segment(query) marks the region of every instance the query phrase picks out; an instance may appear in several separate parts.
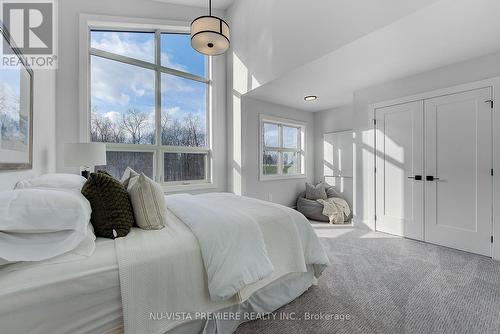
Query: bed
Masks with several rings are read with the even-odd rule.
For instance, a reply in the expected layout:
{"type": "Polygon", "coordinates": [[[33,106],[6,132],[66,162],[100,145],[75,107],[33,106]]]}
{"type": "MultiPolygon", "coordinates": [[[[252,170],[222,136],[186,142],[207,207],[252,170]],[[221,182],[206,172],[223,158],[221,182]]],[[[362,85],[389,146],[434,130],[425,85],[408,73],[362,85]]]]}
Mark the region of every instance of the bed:
{"type": "Polygon", "coordinates": [[[0,268],[0,320],[2,332],[15,333],[135,333],[139,331],[145,333],[232,333],[241,322],[249,320],[244,317],[228,320],[205,316],[226,312],[247,313],[271,312],[295,299],[310,287],[328,262],[326,255],[310,251],[319,245],[316,237],[304,232],[310,228],[303,216],[291,209],[255,200],[238,197],[228,194],[201,195],[213,200],[225,202],[251,211],[259,208],[264,222],[264,239],[274,268],[273,273],[244,288],[232,298],[214,299],[207,288],[207,266],[204,258],[203,243],[199,241],[192,229],[169,208],[167,215],[168,228],[158,231],[147,231],[134,228],[127,237],[114,240],[97,239],[95,253],[87,258],[68,255],[37,263],[8,265],[0,268]],[[299,239],[295,245],[307,257],[320,256],[313,260],[307,260],[302,269],[297,269],[287,261],[282,247],[271,238],[274,218],[270,216],[272,212],[290,220],[291,230],[296,230],[299,239]]]}

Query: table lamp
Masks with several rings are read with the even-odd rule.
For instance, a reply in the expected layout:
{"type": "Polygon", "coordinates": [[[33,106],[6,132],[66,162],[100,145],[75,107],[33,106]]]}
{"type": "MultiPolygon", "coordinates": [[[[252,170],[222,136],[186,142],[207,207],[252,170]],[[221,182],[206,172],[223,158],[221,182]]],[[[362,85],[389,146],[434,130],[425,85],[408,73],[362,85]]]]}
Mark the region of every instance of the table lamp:
{"type": "Polygon", "coordinates": [[[81,167],[81,175],[86,178],[89,178],[90,168],[94,166],[106,165],[106,144],[102,143],[66,143],[64,147],[64,161],[65,167],[81,167]]]}

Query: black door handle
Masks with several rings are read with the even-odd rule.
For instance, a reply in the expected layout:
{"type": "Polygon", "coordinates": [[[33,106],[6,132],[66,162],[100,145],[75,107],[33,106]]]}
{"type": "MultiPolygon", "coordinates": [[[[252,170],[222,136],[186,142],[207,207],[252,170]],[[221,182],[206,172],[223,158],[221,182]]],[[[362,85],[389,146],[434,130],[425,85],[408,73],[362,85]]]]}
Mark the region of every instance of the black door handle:
{"type": "Polygon", "coordinates": [[[422,179],[422,175],[414,175],[416,176],[410,176],[407,178],[412,179],[419,181],[423,180],[422,179]]]}
{"type": "Polygon", "coordinates": [[[430,181],[439,180],[439,177],[435,177],[431,175],[427,175],[426,177],[426,181],[430,181]]]}

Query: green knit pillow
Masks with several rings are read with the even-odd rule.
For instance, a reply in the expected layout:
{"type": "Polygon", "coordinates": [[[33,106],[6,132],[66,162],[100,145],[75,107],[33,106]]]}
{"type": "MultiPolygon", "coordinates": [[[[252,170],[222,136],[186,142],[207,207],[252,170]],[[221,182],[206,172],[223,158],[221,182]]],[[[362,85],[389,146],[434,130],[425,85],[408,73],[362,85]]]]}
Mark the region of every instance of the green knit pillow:
{"type": "Polygon", "coordinates": [[[133,210],[127,191],[121,183],[104,171],[99,171],[96,173],[92,173],[82,189],[82,194],[89,200],[92,209],[91,220],[96,236],[114,239],[116,237],[123,237],[128,234],[135,221],[133,210]]]}

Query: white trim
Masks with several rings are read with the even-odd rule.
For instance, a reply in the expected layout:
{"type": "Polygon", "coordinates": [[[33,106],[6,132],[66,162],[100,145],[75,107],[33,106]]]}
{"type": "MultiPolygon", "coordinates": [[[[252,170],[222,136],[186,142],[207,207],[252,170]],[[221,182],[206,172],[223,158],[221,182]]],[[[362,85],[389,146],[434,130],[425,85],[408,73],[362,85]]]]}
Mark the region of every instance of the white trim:
{"type": "MultiPolygon", "coordinates": [[[[369,108],[371,117],[374,119],[376,115],[376,110],[382,108],[410,102],[429,99],[478,89],[491,87],[492,91],[492,97],[494,104],[492,128],[493,126],[493,163],[492,167],[495,172],[492,180],[493,184],[492,217],[492,234],[494,241],[491,247],[491,255],[493,259],[500,261],[500,201],[497,199],[500,199],[500,154],[497,153],[500,146],[500,117],[498,114],[500,111],[500,99],[496,99],[500,92],[500,77],[495,77],[489,79],[468,83],[431,91],[391,100],[372,104],[369,108]]],[[[375,145],[373,145],[373,154],[375,160],[375,145]]],[[[376,211],[376,197],[374,193],[374,203],[376,211]]],[[[376,131],[374,131],[374,138],[376,135],[376,131]]],[[[376,179],[376,175],[374,175],[374,180],[376,179]]],[[[375,144],[376,138],[373,139],[375,144]]]]}
{"type": "MultiPolygon", "coordinates": [[[[89,48],[90,55],[126,64],[133,65],[155,71],[156,72],[161,72],[161,74],[168,74],[203,83],[207,84],[211,83],[209,79],[185,72],[171,68],[165,67],[160,64],[161,59],[157,60],[155,55],[155,61],[158,61],[158,63],[152,63],[142,60],[137,59],[122,55],[116,54],[102,50],[93,48],[89,48]]],[[[155,30],[150,33],[155,33],[155,43],[157,38],[161,38],[156,35],[163,33],[165,31],[155,30]]]]}
{"type": "MultiPolygon", "coordinates": [[[[296,120],[280,118],[263,114],[259,114],[259,157],[258,161],[259,177],[259,181],[267,181],[293,179],[306,179],[306,163],[305,159],[306,151],[305,152],[306,144],[306,123],[302,121],[296,121],[296,120]],[[263,174],[263,151],[277,151],[278,153],[289,152],[295,152],[299,155],[298,166],[300,173],[284,175],[285,174],[267,175],[263,174]],[[264,123],[274,123],[279,125],[280,133],[278,137],[279,143],[279,147],[265,147],[264,142],[264,138],[263,127],[264,123]],[[287,126],[299,129],[298,134],[297,143],[301,146],[297,149],[282,148],[282,140],[283,136],[282,131],[282,126],[287,126]]],[[[281,154],[278,155],[278,171],[281,171],[283,165],[281,154]]]]}
{"type": "MultiPolygon", "coordinates": [[[[215,106],[216,100],[213,96],[217,83],[213,76],[214,57],[207,57],[207,71],[208,79],[191,74],[164,67],[159,63],[160,51],[157,46],[155,56],[155,64],[90,48],[90,29],[128,30],[133,31],[149,31],[155,33],[155,42],[156,44],[159,32],[190,33],[190,22],[112,16],[80,14],[79,23],[79,137],[81,142],[88,142],[90,138],[90,59],[92,55],[155,70],[155,75],[161,71],[160,78],[156,78],[157,83],[155,88],[156,132],[157,145],[141,145],[108,143],[106,147],[113,151],[136,151],[155,152],[155,160],[154,169],[155,177],[164,189],[175,191],[217,188],[216,177],[214,170],[214,162],[216,155],[213,145],[212,125],[215,124],[213,111],[215,106]],[[206,147],[185,147],[161,146],[161,135],[158,130],[159,125],[158,121],[161,117],[158,106],[159,102],[158,95],[161,90],[161,77],[163,73],[177,76],[207,84],[207,102],[206,147]],[[183,181],[177,182],[163,182],[163,154],[168,152],[175,153],[207,153],[206,174],[206,179],[201,181],[185,181],[190,183],[186,186],[183,181]]],[[[220,61],[217,66],[221,66],[220,61]]]]}
{"type": "Polygon", "coordinates": [[[162,189],[166,194],[171,193],[184,192],[200,190],[208,190],[215,189],[218,187],[213,183],[190,183],[192,184],[184,185],[170,185],[168,186],[162,185],[162,189]]]}
{"type": "Polygon", "coordinates": [[[394,105],[412,102],[454,94],[468,91],[478,89],[489,87],[493,87],[496,85],[500,85],[500,77],[493,78],[464,84],[431,91],[426,92],[386,101],[375,103],[370,106],[370,110],[372,110],[372,116],[374,115],[373,111],[376,109],[393,106],[394,105]]]}

